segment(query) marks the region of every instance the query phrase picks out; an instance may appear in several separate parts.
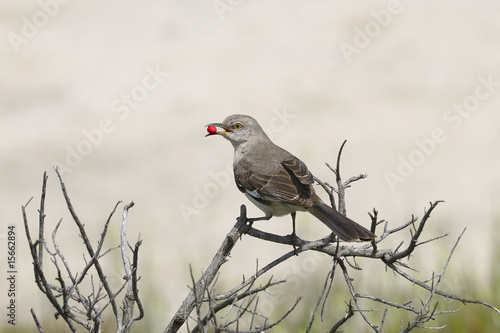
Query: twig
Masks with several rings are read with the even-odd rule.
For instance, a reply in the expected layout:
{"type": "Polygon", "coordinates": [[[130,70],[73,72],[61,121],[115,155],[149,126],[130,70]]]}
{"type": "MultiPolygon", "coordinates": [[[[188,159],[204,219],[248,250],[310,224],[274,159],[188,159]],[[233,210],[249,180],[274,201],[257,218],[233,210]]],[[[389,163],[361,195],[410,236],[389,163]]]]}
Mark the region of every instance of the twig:
{"type": "Polygon", "coordinates": [[[340,328],[343,324],[347,322],[347,320],[353,316],[354,315],[354,311],[351,300],[350,302],[349,300],[349,304],[345,303],[348,305],[348,309],[346,313],[338,322],[333,325],[329,332],[332,333],[336,332],[338,328],[340,328]]]}
{"type": "Polygon", "coordinates": [[[361,309],[356,296],[356,292],[354,290],[351,279],[347,271],[346,267],[340,259],[338,263],[342,270],[344,274],[344,278],[350,292],[352,296],[357,309],[360,314],[365,321],[375,332],[379,332],[378,328],[372,323],[370,321],[365,315],[364,312],[365,310],[361,309]]]}
{"type": "MultiPolygon", "coordinates": [[[[38,261],[39,257],[37,254],[36,245],[32,241],[28,225],[28,222],[26,212],[26,208],[31,200],[31,198],[22,208],[23,219],[24,223],[25,231],[27,239],[33,261],[35,280],[39,288],[47,297],[50,302],[54,307],[56,309],[57,313],[64,314],[64,312],[57,301],[55,296],[52,292],[43,272],[43,270],[38,261]]],[[[67,315],[62,315],[63,319],[65,320],[69,327],[72,332],[76,332],[76,330],[72,323],[70,319],[67,315]]],[[[45,191],[46,185],[46,177],[44,177],[42,188],[42,192],[45,191]]],[[[44,223],[43,219],[40,223],[44,223]]]]}
{"type": "MultiPolygon", "coordinates": [[[[60,181],[60,185],[69,211],[78,227],[82,238],[89,254],[93,258],[95,257],[95,253],[93,248],[87,236],[86,231],[83,225],[77,215],[71,203],[71,201],[67,193],[65,185],[61,175],[57,167],[54,167],[57,175],[60,181]]],[[[101,265],[98,260],[94,260],[94,266],[98,274],[99,278],[103,285],[111,301],[113,293],[110,287],[101,265]]],[[[118,318],[120,318],[120,314],[118,313],[118,309],[116,304],[113,299],[111,302],[111,306],[116,319],[117,319],[117,324],[120,325],[118,318]]]]}
{"type": "MultiPolygon", "coordinates": [[[[321,320],[323,320],[324,316],[325,306],[326,308],[326,302],[329,295],[332,287],[333,285],[333,280],[335,275],[337,263],[338,258],[334,257],[333,258],[332,267],[329,274],[330,277],[330,281],[326,295],[323,302],[321,313],[321,320]]],[[[337,247],[336,251],[338,254],[338,249],[340,241],[337,237],[337,243],[336,241],[337,247]]]]}
{"type": "Polygon", "coordinates": [[[44,224],[45,216],[45,204],[46,188],[46,184],[48,177],[46,172],[44,172],[43,177],[43,182],[41,194],[39,213],[39,235],[38,240],[39,238],[38,258],[38,262],[41,267],[43,267],[43,243],[42,243],[44,239],[44,228],[45,222],[44,224]]]}
{"type": "Polygon", "coordinates": [[[327,184],[323,182],[318,178],[314,176],[314,179],[327,193],[329,197],[332,208],[336,210],[336,205],[334,193],[334,188],[327,184]]]}
{"type": "Polygon", "coordinates": [[[412,238],[408,246],[404,251],[394,254],[390,259],[385,262],[391,264],[400,259],[406,257],[412,253],[416,246],[418,240],[431,213],[437,205],[443,201],[439,200],[429,204],[430,208],[425,213],[419,224],[419,226],[412,238]]]}
{"type": "Polygon", "coordinates": [[[376,302],[383,304],[388,305],[395,308],[403,309],[410,312],[417,314],[419,312],[414,308],[413,307],[406,305],[410,303],[402,304],[393,302],[376,297],[369,295],[361,294],[357,293],[356,292],[355,297],[369,299],[376,302]]]}
{"type": "MultiPolygon", "coordinates": [[[[199,294],[196,290],[196,284],[193,273],[191,265],[189,265],[190,275],[192,283],[192,287],[191,289],[193,293],[195,300],[195,308],[197,316],[196,316],[198,323],[198,327],[202,328],[203,326],[201,318],[201,311],[200,306],[201,308],[201,302],[199,298],[199,294]]],[[[207,285],[203,285],[204,289],[203,292],[205,292],[207,285]]]]}
{"type": "Polygon", "coordinates": [[[141,246],[142,242],[139,235],[139,238],[136,243],[135,246],[133,253],[133,266],[134,268],[132,274],[132,287],[134,298],[137,304],[137,306],[139,310],[139,314],[135,319],[135,320],[139,320],[143,319],[144,315],[144,309],[141,301],[139,297],[139,291],[137,285],[137,283],[139,279],[137,276],[138,265],[139,261],[139,247],[141,246]]]}
{"type": "MultiPolygon", "coordinates": [[[[342,152],[347,140],[344,140],[344,141],[341,146],[338,153],[337,158],[336,170],[335,171],[333,170],[336,176],[337,188],[338,192],[339,204],[338,210],[341,214],[346,215],[345,193],[345,189],[342,183],[342,180],[340,174],[340,161],[342,152]]],[[[332,169],[328,164],[326,165],[331,169],[332,169]]]]}
{"type": "MultiPolygon", "coordinates": [[[[467,303],[474,304],[480,304],[485,306],[495,311],[500,315],[500,310],[497,308],[485,302],[479,300],[475,300],[467,299],[454,295],[443,292],[439,290],[435,290],[435,293],[448,299],[456,300],[465,304],[467,303]]],[[[397,273],[409,281],[429,291],[432,291],[432,287],[416,279],[402,271],[393,264],[388,266],[397,273]]],[[[450,253],[450,254],[444,268],[445,270],[457,245],[464,233],[466,229],[464,229],[458,238],[450,253]]]]}
{"type": "MultiPolygon", "coordinates": [[[[105,223],[104,229],[98,242],[96,250],[94,250],[87,235],[83,224],[79,219],[72,205],[63,180],[56,166],[55,171],[58,176],[65,201],[72,217],[79,230],[91,260],[85,260],[85,266],[80,272],[73,274],[71,267],[58,245],[57,235],[62,219],[58,221],[52,233],[52,240],[54,251],[50,250],[44,236],[45,216],[45,196],[48,176],[44,173],[42,185],[42,197],[39,211],[39,239],[33,242],[29,228],[26,208],[30,201],[22,207],[23,218],[26,236],[33,261],[33,265],[35,280],[38,287],[51,303],[56,311],[55,318],[62,317],[68,326],[71,332],[76,332],[75,323],[81,326],[87,331],[95,333],[102,333],[102,319],[101,314],[108,305],[116,307],[115,299],[125,286],[129,287],[125,296],[123,311],[131,316],[125,316],[122,323],[118,312],[114,311],[118,326],[118,332],[123,333],[129,332],[131,324],[143,317],[144,311],[138,295],[137,282],[138,250],[141,243],[140,236],[133,251],[134,258],[131,266],[125,252],[123,260],[125,262],[126,280],[122,287],[115,294],[111,291],[99,261],[100,258],[111,251],[111,249],[101,255],[101,251],[111,218],[120,202],[117,203],[105,223]],[[92,266],[96,269],[99,277],[99,287],[95,286],[93,276],[90,276],[91,294],[87,296],[81,295],[79,285],[84,280],[92,266]],[[47,252],[56,271],[55,279],[59,285],[49,283],[42,264],[44,250],[47,252]],[[134,303],[139,309],[139,315],[135,317],[132,316],[134,303]],[[101,308],[98,304],[107,297],[109,301],[101,308]],[[82,305],[84,309],[71,305],[74,301],[82,305]],[[64,266],[59,266],[61,261],[64,266]],[[68,276],[68,281],[63,277],[68,276]],[[106,295],[102,292],[106,289],[106,295]]],[[[39,332],[43,331],[32,308],[32,315],[39,332]]],[[[134,204],[125,205],[125,213],[134,204]]],[[[121,238],[122,244],[126,244],[126,238],[121,238]]],[[[126,225],[126,217],[122,223],[126,225]]]]}
{"type": "Polygon", "coordinates": [[[231,333],[260,333],[263,331],[268,330],[272,328],[284,320],[295,308],[301,299],[301,297],[298,297],[292,307],[283,315],[277,320],[271,324],[267,324],[263,327],[257,327],[254,329],[242,331],[238,330],[234,330],[226,328],[219,328],[220,331],[231,333]]]}
{"type": "Polygon", "coordinates": [[[242,205],[239,217],[236,224],[227,235],[208,268],[196,283],[194,289],[188,295],[172,319],[163,332],[177,332],[182,326],[195,306],[196,298],[201,299],[204,291],[205,286],[210,284],[216,276],[219,269],[222,265],[239,239],[248,229],[246,213],[246,207],[242,205]]]}
{"type": "Polygon", "coordinates": [[[328,295],[329,288],[327,287],[330,286],[331,288],[331,283],[333,280],[333,274],[332,274],[335,267],[335,265],[334,264],[331,271],[329,271],[324,282],[322,290],[320,294],[313,310],[311,313],[307,329],[306,328],[306,333],[308,333],[311,331],[313,322],[314,322],[315,316],[320,304],[322,299],[326,295],[325,299],[325,303],[328,295]]]}
{"type": "Polygon", "coordinates": [[[44,331],[41,326],[37,317],[32,307],[30,310],[30,314],[31,313],[34,320],[35,324],[36,325],[39,332],[40,333],[44,333],[44,331]]]}
{"type": "Polygon", "coordinates": [[[120,244],[122,260],[125,273],[127,280],[126,284],[127,286],[126,292],[123,301],[123,317],[121,325],[123,326],[123,332],[128,332],[130,329],[133,322],[143,318],[144,312],[138,295],[137,282],[138,253],[139,247],[142,242],[139,238],[135,245],[135,248],[133,252],[133,264],[132,268],[127,254],[126,243],[127,245],[126,229],[128,222],[128,210],[134,206],[134,202],[124,205],[120,235],[120,244]],[[133,313],[135,304],[138,304],[139,315],[134,317],[133,313]]]}

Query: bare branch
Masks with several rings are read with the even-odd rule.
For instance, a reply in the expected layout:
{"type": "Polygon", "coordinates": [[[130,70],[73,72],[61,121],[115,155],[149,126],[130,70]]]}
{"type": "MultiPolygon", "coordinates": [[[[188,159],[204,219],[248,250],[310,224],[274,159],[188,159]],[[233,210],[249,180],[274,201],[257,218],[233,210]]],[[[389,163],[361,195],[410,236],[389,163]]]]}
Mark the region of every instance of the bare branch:
{"type": "Polygon", "coordinates": [[[44,331],[41,326],[37,317],[32,307],[30,310],[30,314],[31,313],[34,320],[35,324],[36,325],[39,332],[40,333],[44,333],[44,331]]]}
{"type": "Polygon", "coordinates": [[[39,241],[38,256],[38,261],[39,265],[43,267],[43,246],[42,242],[44,239],[44,228],[45,222],[44,224],[45,214],[45,204],[46,188],[46,184],[48,177],[46,172],[44,172],[43,177],[43,182],[41,194],[39,213],[39,236],[38,238],[40,242],[39,241]]]}
{"type": "Polygon", "coordinates": [[[335,208],[336,210],[336,204],[334,194],[335,189],[330,185],[321,181],[320,179],[314,176],[314,180],[326,191],[329,196],[330,202],[334,210],[335,208]]]}
{"type": "MultiPolygon", "coordinates": [[[[459,301],[465,304],[467,303],[474,304],[480,304],[485,306],[495,311],[500,315],[500,310],[497,308],[483,301],[477,300],[466,299],[458,296],[443,292],[439,290],[434,290],[435,293],[448,299],[451,299],[459,301]]],[[[430,286],[423,282],[418,280],[401,270],[393,264],[387,265],[395,272],[414,284],[419,286],[424,289],[431,291],[434,289],[430,286]]],[[[461,238],[465,231],[465,228],[458,238],[451,252],[445,265],[444,270],[445,270],[453,253],[461,238]]]]}
{"type": "Polygon", "coordinates": [[[133,201],[124,206],[122,220],[120,235],[120,246],[123,265],[125,272],[127,289],[122,302],[123,306],[122,310],[123,316],[121,320],[121,325],[123,332],[128,332],[130,329],[134,321],[142,319],[144,315],[144,311],[138,295],[137,283],[138,251],[142,242],[139,238],[135,245],[135,249],[133,251],[133,266],[131,266],[127,253],[127,241],[126,232],[128,213],[129,209],[135,205],[133,201]],[[134,309],[136,303],[139,309],[139,315],[134,317],[134,309]]]}
{"type": "MultiPolygon", "coordinates": [[[[37,253],[36,245],[32,241],[28,225],[28,222],[26,212],[26,207],[31,200],[31,198],[26,205],[22,206],[22,210],[25,229],[27,239],[33,261],[35,280],[40,290],[43,292],[59,314],[62,314],[63,319],[65,320],[69,327],[72,332],[76,332],[76,330],[68,316],[63,314],[65,313],[57,301],[55,296],[52,291],[44,275],[42,266],[40,265],[39,258],[40,258],[37,253]]],[[[42,192],[44,192],[46,188],[46,182],[47,178],[44,176],[42,187],[42,192]]],[[[39,221],[42,224],[44,224],[44,218],[39,221]]]]}
{"type": "MultiPolygon", "coordinates": [[[[452,256],[465,231],[460,234],[439,274],[434,274],[427,280],[419,280],[412,275],[415,270],[410,265],[411,254],[422,245],[443,239],[447,234],[420,240],[432,212],[441,201],[432,202],[420,220],[412,215],[410,221],[389,230],[389,222],[379,219],[379,212],[374,208],[369,214],[373,234],[379,228],[379,237],[370,242],[341,243],[333,234],[312,241],[296,237],[278,235],[256,229],[246,215],[246,208],[243,204],[236,222],[223,241],[208,267],[196,282],[190,265],[191,286],[187,296],[163,332],[174,333],[185,325],[189,332],[196,333],[208,331],[249,333],[267,331],[282,322],[296,307],[301,298],[298,294],[295,302],[277,321],[271,322],[268,315],[259,308],[262,303],[262,293],[271,293],[270,287],[286,286],[286,280],[274,280],[272,276],[263,283],[259,283],[257,279],[302,252],[315,251],[331,257],[331,266],[309,316],[306,332],[313,332],[317,323],[316,318],[319,312],[323,322],[325,310],[331,302],[330,294],[337,265],[342,269],[343,280],[351,295],[346,312],[337,322],[328,323],[331,332],[335,332],[352,317],[359,314],[373,332],[382,332],[389,310],[398,309],[410,315],[411,320],[406,323],[401,322],[401,332],[408,332],[416,328],[440,329],[427,326],[439,315],[458,311],[438,311],[439,296],[461,302],[484,305],[500,314],[497,308],[482,301],[469,300],[444,292],[439,289],[452,256]],[[216,287],[222,265],[229,260],[232,249],[244,235],[275,243],[295,246],[294,250],[285,252],[260,269],[257,261],[254,274],[237,285],[222,293],[216,287]],[[349,270],[362,271],[360,257],[376,261],[381,267],[405,278],[413,286],[421,287],[426,296],[417,301],[413,300],[402,302],[358,292],[349,270]],[[390,236],[398,247],[384,248],[382,242],[390,236]],[[382,307],[377,309],[363,308],[362,304],[371,302],[382,307]],[[403,231],[411,234],[409,243],[398,237],[403,231]],[[191,332],[189,325],[194,319],[196,325],[191,332]],[[369,316],[366,312],[375,312],[369,316]]],[[[142,242],[139,236],[134,248],[127,243],[126,232],[128,209],[134,206],[133,202],[124,206],[120,235],[120,253],[125,273],[123,285],[114,293],[111,289],[99,260],[117,247],[112,247],[106,251],[102,249],[111,218],[121,202],[117,203],[105,223],[96,248],[91,245],[83,224],[79,219],[72,205],[60,172],[55,167],[66,204],[79,231],[89,257],[84,254],[85,266],[75,274],[58,245],[56,237],[62,219],[57,224],[52,234],[53,252],[44,239],[46,173],[44,175],[39,213],[39,240],[32,241],[25,210],[28,203],[22,207],[26,235],[32,258],[36,283],[72,331],[76,333],[75,324],[97,333],[101,332],[103,311],[111,306],[117,322],[117,332],[124,333],[129,332],[133,322],[144,318],[144,309],[139,298],[138,281],[138,252],[142,242]],[[49,283],[42,266],[44,249],[48,254],[57,272],[56,285],[49,283]],[[81,295],[80,285],[94,268],[98,278],[96,285],[90,274],[91,292],[86,296],[81,295]],[[121,313],[116,303],[118,295],[123,295],[121,313]],[[134,316],[135,306],[140,312],[134,316]],[[129,259],[128,253],[133,254],[133,260],[129,259]]],[[[342,180],[340,169],[340,159],[346,140],[339,149],[335,168],[325,164],[335,174],[336,188],[316,178],[316,182],[326,191],[334,208],[337,195],[339,213],[346,214],[345,190],[353,183],[366,177],[364,173],[342,180]]],[[[43,332],[33,310],[32,314],[39,332],[43,332]]]]}
{"type": "Polygon", "coordinates": [[[443,201],[439,200],[432,203],[430,203],[430,208],[425,213],[419,224],[419,226],[412,238],[408,247],[403,251],[395,254],[388,260],[386,260],[386,263],[391,264],[400,259],[408,256],[412,253],[416,246],[418,240],[431,213],[437,205],[443,201]]]}
{"type": "Polygon", "coordinates": [[[207,269],[196,283],[195,288],[188,295],[164,331],[165,332],[177,332],[188,318],[195,306],[196,299],[201,299],[205,289],[205,286],[210,285],[216,276],[218,271],[224,262],[239,239],[248,229],[246,213],[246,208],[243,204],[241,207],[240,216],[232,230],[227,235],[212,261],[207,269]]]}
{"type": "MultiPolygon", "coordinates": [[[[57,167],[54,167],[57,175],[60,181],[60,185],[69,211],[72,216],[74,221],[78,227],[82,238],[89,254],[91,258],[96,258],[94,250],[87,236],[86,231],[83,225],[77,215],[73,207],[70,199],[67,193],[65,185],[61,175],[57,167]]],[[[98,261],[94,259],[92,261],[100,279],[107,293],[110,300],[113,294],[105,275],[102,267],[98,261]]],[[[119,316],[118,309],[116,303],[112,300],[111,305],[115,317],[118,321],[119,316]]]]}
{"type": "Polygon", "coordinates": [[[301,297],[298,297],[293,305],[284,315],[274,322],[270,324],[267,324],[263,327],[257,327],[253,329],[241,331],[239,330],[234,330],[226,328],[218,328],[219,330],[223,332],[234,333],[260,333],[263,331],[269,330],[284,320],[295,308],[301,299],[301,297]]]}
{"type": "MultiPolygon", "coordinates": [[[[57,235],[62,219],[58,221],[52,233],[52,240],[54,251],[50,250],[44,236],[45,218],[45,195],[48,176],[44,173],[42,188],[42,197],[39,212],[39,239],[33,242],[29,228],[26,208],[31,199],[22,208],[25,231],[33,263],[35,279],[38,287],[51,303],[56,311],[55,318],[62,317],[68,326],[71,332],[76,332],[75,323],[83,327],[86,331],[98,333],[102,331],[102,313],[108,305],[116,307],[115,298],[120,294],[124,287],[129,286],[125,295],[123,311],[131,316],[125,316],[126,321],[120,321],[119,313],[114,311],[118,326],[118,332],[123,333],[129,332],[131,324],[144,316],[144,311],[138,295],[137,282],[138,250],[141,243],[140,236],[134,248],[132,267],[126,255],[122,258],[125,263],[125,269],[127,273],[125,283],[116,293],[112,292],[99,260],[111,249],[100,255],[102,249],[110,221],[120,202],[117,203],[106,221],[95,252],[87,235],[83,224],[76,214],[66,190],[64,182],[57,168],[55,170],[59,179],[64,198],[89,255],[91,260],[85,260],[85,267],[75,275],[72,268],[58,245],[57,235]],[[49,283],[42,264],[43,260],[43,250],[50,256],[50,261],[55,268],[57,285],[49,283]],[[81,294],[79,286],[88,275],[93,266],[99,277],[98,288],[94,283],[93,275],[90,275],[91,293],[87,297],[81,294]],[[134,317],[133,312],[134,303],[139,309],[139,315],[134,317]],[[101,310],[100,305],[107,298],[107,302],[101,310]]],[[[33,310],[32,315],[39,332],[43,331],[33,310]]],[[[125,205],[125,212],[134,204],[125,205]]],[[[126,239],[121,237],[122,244],[126,244],[126,239]]],[[[121,226],[126,225],[126,216],[121,226]]]]}
{"type": "Polygon", "coordinates": [[[329,332],[332,333],[336,332],[343,324],[347,322],[347,320],[353,316],[354,315],[354,311],[351,300],[350,302],[349,300],[349,304],[345,303],[348,305],[348,310],[344,316],[344,317],[340,319],[337,323],[334,324],[329,332]]]}
{"type": "Polygon", "coordinates": [[[347,271],[346,267],[340,259],[338,263],[342,270],[344,274],[344,278],[350,292],[353,298],[356,307],[358,311],[367,324],[376,332],[379,332],[378,328],[372,323],[370,321],[365,315],[364,312],[367,310],[363,310],[360,306],[353,287],[351,279],[347,271]]]}
{"type": "Polygon", "coordinates": [[[139,291],[137,285],[137,283],[139,279],[137,275],[139,255],[139,248],[142,244],[142,240],[138,239],[135,245],[133,253],[133,266],[134,268],[132,274],[132,289],[134,298],[137,304],[138,310],[139,310],[139,314],[135,319],[135,320],[139,320],[143,319],[144,315],[144,309],[139,297],[139,291]]]}
{"type": "Polygon", "coordinates": [[[328,273],[323,286],[322,290],[313,310],[311,313],[307,329],[306,328],[306,333],[308,333],[311,331],[313,322],[314,322],[315,316],[320,304],[324,296],[325,298],[323,305],[324,306],[327,297],[332,284],[334,273],[333,273],[336,265],[334,264],[332,268],[328,273]],[[326,298],[325,296],[326,293],[326,298]]]}
{"type": "Polygon", "coordinates": [[[410,312],[417,314],[418,312],[416,309],[408,305],[410,302],[403,304],[393,302],[376,297],[368,295],[356,293],[354,297],[369,299],[382,304],[388,305],[395,308],[403,309],[410,312]]]}
{"type": "MultiPolygon", "coordinates": [[[[345,193],[345,187],[343,186],[341,177],[340,172],[340,161],[342,152],[347,140],[344,140],[339,150],[337,158],[336,170],[335,171],[333,170],[336,176],[337,188],[339,201],[339,205],[338,210],[341,214],[346,215],[345,193]]],[[[332,169],[328,164],[326,165],[331,169],[332,169]]]]}

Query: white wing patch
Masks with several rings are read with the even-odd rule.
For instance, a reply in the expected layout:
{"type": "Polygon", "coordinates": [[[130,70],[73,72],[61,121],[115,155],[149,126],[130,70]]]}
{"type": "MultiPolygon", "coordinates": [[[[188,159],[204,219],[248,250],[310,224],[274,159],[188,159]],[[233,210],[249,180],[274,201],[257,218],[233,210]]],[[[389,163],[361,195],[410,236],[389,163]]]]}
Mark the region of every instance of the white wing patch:
{"type": "Polygon", "coordinates": [[[257,189],[256,189],[252,191],[246,190],[246,193],[251,196],[255,198],[261,198],[259,194],[257,189]]]}

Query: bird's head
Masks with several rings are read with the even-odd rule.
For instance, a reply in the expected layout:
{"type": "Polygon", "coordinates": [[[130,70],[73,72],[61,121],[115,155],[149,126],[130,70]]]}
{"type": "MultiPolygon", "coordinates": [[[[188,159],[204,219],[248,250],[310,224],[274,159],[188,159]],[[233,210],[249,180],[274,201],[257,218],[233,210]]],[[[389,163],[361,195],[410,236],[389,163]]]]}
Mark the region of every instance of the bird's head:
{"type": "Polygon", "coordinates": [[[261,132],[266,137],[267,137],[257,121],[253,118],[246,115],[237,114],[235,115],[231,115],[224,119],[222,123],[212,123],[207,125],[209,132],[206,136],[221,135],[227,139],[236,147],[259,136],[255,135],[261,132]],[[215,128],[209,126],[214,126],[215,128]]]}

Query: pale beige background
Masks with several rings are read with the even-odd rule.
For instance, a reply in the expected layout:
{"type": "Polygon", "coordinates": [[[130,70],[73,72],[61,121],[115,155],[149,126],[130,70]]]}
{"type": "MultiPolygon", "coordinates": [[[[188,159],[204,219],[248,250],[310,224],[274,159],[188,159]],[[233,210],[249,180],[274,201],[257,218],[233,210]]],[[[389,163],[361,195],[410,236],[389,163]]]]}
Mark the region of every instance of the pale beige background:
{"type": "MultiPolygon", "coordinates": [[[[366,226],[369,222],[366,213],[375,206],[394,227],[408,220],[412,213],[420,217],[429,201],[440,199],[447,201],[435,211],[425,238],[449,231],[450,237],[425,250],[425,257],[433,259],[430,266],[438,271],[444,255],[464,227],[468,228],[453,262],[455,271],[475,276],[482,285],[487,284],[491,250],[497,247],[500,192],[500,111],[500,84],[493,85],[492,92],[455,128],[445,118],[448,109],[473,97],[482,80],[500,81],[500,3],[493,1],[458,2],[454,1],[401,1],[382,27],[375,18],[388,10],[388,2],[290,1],[235,1],[229,11],[218,13],[212,1],[72,1],[52,7],[53,15],[24,42],[13,47],[13,33],[21,37],[27,23],[44,17],[40,4],[3,0],[0,4],[0,58],[1,222],[2,268],[4,264],[6,225],[17,224],[19,275],[19,320],[31,321],[26,314],[30,306],[45,314],[41,307],[48,304],[35,289],[21,221],[21,205],[34,196],[28,210],[34,231],[43,170],[48,171],[47,222],[51,228],[61,217],[65,218],[59,236],[67,251],[81,259],[82,247],[64,207],[52,164],[67,165],[68,151],[85,145],[85,132],[98,128],[104,119],[109,129],[71,171],[64,174],[73,202],[92,235],[97,238],[102,224],[118,199],[137,203],[130,213],[129,236],[134,241],[140,231],[143,239],[141,269],[144,280],[141,290],[156,303],[150,311],[158,320],[155,327],[162,328],[187,292],[189,262],[196,268],[206,267],[246,199],[238,192],[226,169],[232,158],[232,146],[220,137],[205,138],[205,125],[235,112],[255,116],[276,142],[304,160],[315,175],[330,182],[334,178],[323,162],[334,163],[340,143],[347,138],[342,170],[345,177],[366,172],[370,177],[348,189],[348,214],[366,226]],[[446,136],[412,173],[392,188],[386,180],[386,172],[396,173],[401,159],[419,155],[416,140],[427,140],[440,127],[446,136]],[[169,74],[125,115],[115,110],[124,93],[139,92],[149,69],[169,74]],[[372,37],[347,59],[340,46],[363,42],[358,31],[372,27],[372,37]],[[195,207],[196,192],[214,190],[205,207],[195,207]],[[188,205],[200,212],[187,219],[180,212],[188,205]],[[214,186],[213,174],[225,181],[214,186]],[[276,115],[285,113],[291,117],[280,120],[276,115]]],[[[262,264],[288,249],[245,238],[233,253],[233,265],[240,264],[234,275],[236,279],[252,273],[257,257],[262,264]]],[[[308,238],[323,237],[328,229],[302,213],[299,217],[299,233],[308,238]]],[[[258,226],[282,234],[291,232],[288,218],[277,218],[258,226]]],[[[251,215],[261,214],[253,207],[248,207],[251,215]]],[[[117,232],[119,209],[112,232],[117,232]]],[[[459,280],[452,288],[461,291],[459,280]]],[[[457,273],[449,278],[453,286],[457,273]]]]}

